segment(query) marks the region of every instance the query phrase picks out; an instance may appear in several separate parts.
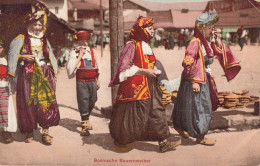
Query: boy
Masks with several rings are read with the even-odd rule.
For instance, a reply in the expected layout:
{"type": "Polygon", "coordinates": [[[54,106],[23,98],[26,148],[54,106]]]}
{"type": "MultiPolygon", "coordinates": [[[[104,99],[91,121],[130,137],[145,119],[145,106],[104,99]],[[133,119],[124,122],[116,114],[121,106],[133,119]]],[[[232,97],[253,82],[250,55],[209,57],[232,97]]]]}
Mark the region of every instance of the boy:
{"type": "Polygon", "coordinates": [[[77,100],[82,122],[81,136],[90,136],[89,130],[93,129],[91,123],[90,125],[89,118],[90,114],[94,107],[95,103],[97,100],[97,91],[100,87],[98,78],[99,74],[98,68],[94,54],[93,50],[88,46],[88,40],[92,37],[88,31],[79,31],[74,35],[74,39],[76,40],[78,45],[75,49],[71,51],[69,59],[67,66],[67,72],[70,79],[76,76],[76,78],[77,100]]]}

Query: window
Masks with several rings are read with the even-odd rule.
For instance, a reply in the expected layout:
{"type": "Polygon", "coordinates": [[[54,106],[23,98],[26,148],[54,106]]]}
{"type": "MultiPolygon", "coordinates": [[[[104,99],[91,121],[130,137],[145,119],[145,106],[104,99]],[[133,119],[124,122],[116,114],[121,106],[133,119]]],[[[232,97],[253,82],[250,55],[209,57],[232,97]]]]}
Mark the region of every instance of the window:
{"type": "Polygon", "coordinates": [[[189,9],[183,9],[182,8],[181,13],[188,13],[189,11],[189,9]]]}
{"type": "Polygon", "coordinates": [[[59,12],[59,7],[55,7],[55,14],[58,14],[59,12]]]}
{"type": "Polygon", "coordinates": [[[241,12],[240,17],[248,17],[248,14],[242,13],[241,12]]]}

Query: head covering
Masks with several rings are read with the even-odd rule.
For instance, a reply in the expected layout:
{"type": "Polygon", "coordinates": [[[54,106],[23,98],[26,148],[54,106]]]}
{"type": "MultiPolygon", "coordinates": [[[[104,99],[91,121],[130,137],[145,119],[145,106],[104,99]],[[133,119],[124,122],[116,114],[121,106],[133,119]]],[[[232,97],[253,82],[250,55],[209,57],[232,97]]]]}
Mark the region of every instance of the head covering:
{"type": "Polygon", "coordinates": [[[34,11],[31,12],[26,15],[25,18],[24,23],[27,27],[36,22],[42,19],[43,19],[43,28],[44,26],[43,32],[47,31],[46,30],[47,19],[46,8],[46,7],[39,3],[36,3],[33,7],[34,11]]]}
{"type": "MultiPolygon", "coordinates": [[[[24,23],[27,27],[34,23],[35,22],[39,21],[39,20],[43,19],[43,33],[47,32],[46,31],[47,17],[46,10],[46,6],[44,6],[44,4],[37,3],[33,5],[33,9],[32,12],[28,13],[25,18],[24,23]]],[[[27,53],[28,54],[32,54],[30,38],[30,36],[27,29],[25,33],[24,34],[24,41],[25,49],[27,53]]],[[[45,34],[44,34],[42,38],[43,46],[42,44],[42,49],[44,57],[47,59],[49,58],[49,54],[47,46],[47,40],[45,34]]]]}
{"type": "Polygon", "coordinates": [[[81,31],[77,32],[76,34],[74,34],[73,38],[77,41],[88,40],[92,37],[91,36],[90,32],[86,31],[81,31]]]}
{"type": "Polygon", "coordinates": [[[218,21],[218,17],[217,13],[207,12],[199,15],[196,20],[196,24],[194,32],[194,36],[197,38],[199,38],[205,49],[207,54],[209,57],[213,57],[214,56],[212,50],[210,48],[208,43],[206,39],[202,33],[202,32],[204,28],[212,25],[218,21]]]}
{"type": "Polygon", "coordinates": [[[142,41],[149,42],[152,38],[152,37],[147,31],[145,28],[152,26],[154,24],[154,20],[155,19],[151,18],[140,16],[137,20],[135,24],[133,26],[131,30],[130,37],[129,35],[130,40],[132,39],[138,41],[142,41]]]}
{"type": "Polygon", "coordinates": [[[205,12],[207,13],[203,13],[198,16],[196,20],[196,25],[198,28],[199,29],[206,28],[204,27],[210,26],[217,22],[218,21],[218,17],[217,13],[213,12],[205,12]]]}

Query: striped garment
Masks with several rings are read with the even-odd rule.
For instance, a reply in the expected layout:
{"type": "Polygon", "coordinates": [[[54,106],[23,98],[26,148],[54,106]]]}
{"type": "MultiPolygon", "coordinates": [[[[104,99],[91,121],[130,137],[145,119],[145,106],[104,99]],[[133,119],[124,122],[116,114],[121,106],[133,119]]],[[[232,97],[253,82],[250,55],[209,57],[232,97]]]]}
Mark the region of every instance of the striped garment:
{"type": "Polygon", "coordinates": [[[8,125],[8,88],[6,87],[0,87],[0,128],[5,127],[9,126],[8,125]]]}

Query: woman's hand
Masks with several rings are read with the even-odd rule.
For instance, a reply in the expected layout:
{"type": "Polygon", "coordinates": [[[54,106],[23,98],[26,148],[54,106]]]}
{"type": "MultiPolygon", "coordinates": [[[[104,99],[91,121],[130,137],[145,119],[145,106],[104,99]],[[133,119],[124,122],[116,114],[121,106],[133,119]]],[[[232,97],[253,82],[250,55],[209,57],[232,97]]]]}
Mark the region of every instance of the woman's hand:
{"type": "Polygon", "coordinates": [[[200,91],[200,85],[199,84],[195,82],[196,83],[192,83],[192,86],[193,92],[199,93],[200,91]]]}
{"type": "Polygon", "coordinates": [[[22,55],[21,57],[23,61],[30,62],[34,62],[35,61],[35,57],[37,56],[34,55],[22,55]]]}
{"type": "Polygon", "coordinates": [[[146,73],[146,75],[156,77],[156,75],[154,71],[154,69],[145,69],[146,73]]]}
{"type": "Polygon", "coordinates": [[[216,29],[215,29],[212,31],[213,35],[213,36],[215,40],[215,44],[219,47],[221,48],[222,46],[221,45],[221,41],[219,37],[218,33],[216,29]]]}
{"type": "Polygon", "coordinates": [[[142,75],[156,77],[156,74],[155,74],[153,69],[147,69],[139,68],[139,69],[136,73],[135,75],[142,75]]]}

